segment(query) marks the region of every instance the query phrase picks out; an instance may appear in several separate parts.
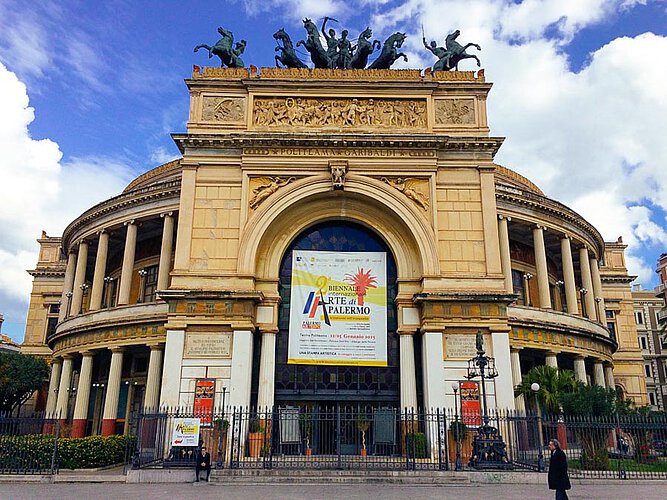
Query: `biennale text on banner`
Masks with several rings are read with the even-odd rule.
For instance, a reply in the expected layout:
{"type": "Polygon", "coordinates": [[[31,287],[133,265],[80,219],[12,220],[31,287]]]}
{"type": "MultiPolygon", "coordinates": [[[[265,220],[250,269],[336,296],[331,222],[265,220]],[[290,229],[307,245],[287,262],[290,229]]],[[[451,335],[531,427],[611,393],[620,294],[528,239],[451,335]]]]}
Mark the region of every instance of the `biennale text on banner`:
{"type": "Polygon", "coordinates": [[[172,434],[171,446],[199,446],[200,422],[200,418],[176,418],[174,421],[174,428],[172,434]]]}
{"type": "Polygon", "coordinates": [[[366,366],[387,366],[387,308],[386,257],[385,252],[353,252],[345,253],[293,250],[288,363],[295,364],[351,365],[366,366]]]}

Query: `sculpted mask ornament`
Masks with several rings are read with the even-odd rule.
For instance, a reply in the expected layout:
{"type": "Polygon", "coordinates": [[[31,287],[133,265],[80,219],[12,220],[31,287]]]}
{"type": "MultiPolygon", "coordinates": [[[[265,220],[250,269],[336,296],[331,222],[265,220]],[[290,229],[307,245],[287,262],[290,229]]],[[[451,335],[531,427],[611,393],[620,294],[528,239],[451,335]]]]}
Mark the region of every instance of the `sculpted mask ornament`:
{"type": "Polygon", "coordinates": [[[329,163],[332,179],[333,189],[344,189],[345,178],[348,166],[347,161],[330,161],[329,163]]]}

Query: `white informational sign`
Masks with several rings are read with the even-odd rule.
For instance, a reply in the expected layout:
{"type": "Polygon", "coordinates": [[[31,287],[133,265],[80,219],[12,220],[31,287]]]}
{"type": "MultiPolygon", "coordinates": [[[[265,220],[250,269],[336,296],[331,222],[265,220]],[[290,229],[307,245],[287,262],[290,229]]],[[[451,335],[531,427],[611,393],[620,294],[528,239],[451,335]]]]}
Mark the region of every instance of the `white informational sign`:
{"type": "Polygon", "coordinates": [[[200,426],[200,418],[174,418],[174,427],[172,437],[171,446],[198,446],[199,442],[200,426]]]}
{"type": "Polygon", "coordinates": [[[387,366],[387,307],[386,252],[369,252],[347,253],[293,250],[288,364],[350,365],[363,366],[387,366]]]}

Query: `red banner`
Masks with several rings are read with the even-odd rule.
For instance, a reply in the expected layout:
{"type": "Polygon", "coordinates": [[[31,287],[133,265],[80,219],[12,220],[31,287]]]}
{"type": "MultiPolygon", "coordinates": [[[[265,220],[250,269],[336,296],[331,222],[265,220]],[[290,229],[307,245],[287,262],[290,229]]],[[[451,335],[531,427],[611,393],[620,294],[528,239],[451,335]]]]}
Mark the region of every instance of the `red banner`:
{"type": "Polygon", "coordinates": [[[467,425],[476,426],[481,425],[481,416],[480,395],[479,386],[477,382],[464,381],[466,382],[459,382],[460,390],[461,412],[463,422],[467,425]]]}
{"type": "Polygon", "coordinates": [[[201,424],[203,426],[210,426],[212,423],[213,408],[215,391],[215,379],[197,379],[195,387],[194,406],[194,416],[200,418],[201,424]]]}

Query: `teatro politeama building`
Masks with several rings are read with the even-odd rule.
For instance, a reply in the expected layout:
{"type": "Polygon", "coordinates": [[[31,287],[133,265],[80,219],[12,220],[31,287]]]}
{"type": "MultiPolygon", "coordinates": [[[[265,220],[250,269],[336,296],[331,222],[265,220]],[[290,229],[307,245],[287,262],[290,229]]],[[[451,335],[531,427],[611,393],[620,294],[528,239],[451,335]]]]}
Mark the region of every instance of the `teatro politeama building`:
{"type": "Polygon", "coordinates": [[[645,387],[622,239],[606,244],[597,230],[573,210],[546,195],[528,179],[493,161],[504,139],[489,134],[486,102],[492,87],[482,71],[422,72],[415,70],[239,69],[197,67],[186,83],[191,99],[186,131],[172,136],[183,157],[147,171],[114,197],[89,208],[69,224],[60,238],[42,235],[39,262],[32,272],[34,283],[23,352],[47,356],[52,367],[44,409],[72,423],[72,435],[127,433],[135,412],[164,406],[192,408],[201,379],[213,388],[214,405],[254,407],[344,404],[404,408],[453,408],[452,382],[464,380],[470,357],[476,356],[476,334],[480,331],[486,355],[494,357],[498,376],[485,383],[490,408],[525,409],[512,390],[532,367],[544,364],[574,371],[581,382],[619,389],[637,402],[645,402],[645,387]]]}

